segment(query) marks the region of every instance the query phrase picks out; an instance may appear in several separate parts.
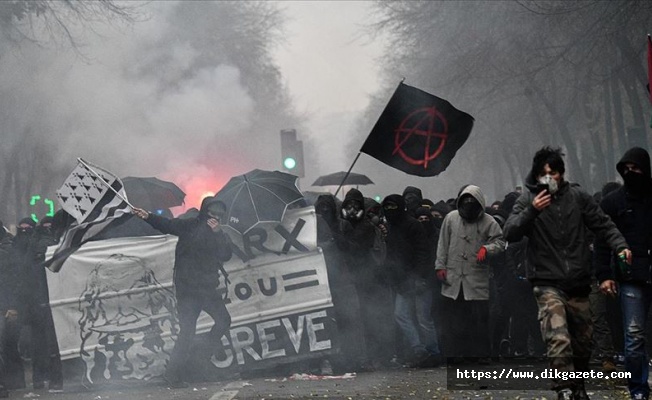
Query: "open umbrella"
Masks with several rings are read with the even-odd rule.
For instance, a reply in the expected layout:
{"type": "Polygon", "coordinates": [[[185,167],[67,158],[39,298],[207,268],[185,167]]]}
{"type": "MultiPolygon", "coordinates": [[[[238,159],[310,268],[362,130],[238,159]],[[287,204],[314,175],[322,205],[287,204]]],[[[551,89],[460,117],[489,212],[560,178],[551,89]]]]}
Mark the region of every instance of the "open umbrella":
{"type": "Polygon", "coordinates": [[[122,180],[124,185],[125,191],[130,202],[136,206],[151,210],[156,210],[178,206],[184,203],[185,194],[176,184],[153,177],[127,177],[122,180]]]}
{"type": "Polygon", "coordinates": [[[289,205],[303,200],[303,196],[296,184],[297,176],[277,171],[266,171],[257,169],[232,178],[227,183],[214,197],[226,204],[227,208],[226,220],[228,225],[240,233],[245,234],[260,223],[269,222],[281,222],[289,205]]]}
{"type": "MultiPolygon", "coordinates": [[[[346,175],[346,172],[342,171],[340,172],[332,173],[327,175],[321,176],[313,183],[313,186],[339,186],[346,175]]],[[[343,184],[344,185],[362,185],[373,184],[374,182],[369,178],[366,175],[354,173],[350,173],[343,184]]]]}

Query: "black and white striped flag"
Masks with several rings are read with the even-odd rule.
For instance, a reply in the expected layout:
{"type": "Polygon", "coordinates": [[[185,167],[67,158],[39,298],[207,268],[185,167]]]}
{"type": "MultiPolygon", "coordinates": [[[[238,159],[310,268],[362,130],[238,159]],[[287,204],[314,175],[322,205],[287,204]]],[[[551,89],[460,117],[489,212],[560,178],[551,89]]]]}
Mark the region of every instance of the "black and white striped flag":
{"type": "Polygon", "coordinates": [[[63,235],[51,258],[45,260],[45,266],[58,273],[67,258],[85,243],[101,232],[116,219],[130,212],[130,206],[122,182],[118,177],[106,170],[78,159],[78,164],[56,193],[58,201],[63,209],[75,218],[76,222],[71,225],[63,235]]]}

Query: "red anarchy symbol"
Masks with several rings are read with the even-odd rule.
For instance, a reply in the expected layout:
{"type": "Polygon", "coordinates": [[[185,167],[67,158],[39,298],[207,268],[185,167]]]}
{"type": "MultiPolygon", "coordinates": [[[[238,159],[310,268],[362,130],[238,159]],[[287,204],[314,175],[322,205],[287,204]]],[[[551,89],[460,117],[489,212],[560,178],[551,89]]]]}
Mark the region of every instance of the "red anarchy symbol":
{"type": "Polygon", "coordinates": [[[395,132],[395,147],[392,155],[398,154],[408,163],[412,165],[423,165],[426,170],[429,162],[435,159],[442,151],[447,141],[448,135],[448,123],[444,116],[434,107],[426,107],[414,111],[407,116],[401,123],[399,127],[395,132]],[[414,158],[403,151],[403,147],[413,135],[422,136],[426,137],[423,159],[414,158]],[[438,146],[431,153],[431,145],[436,144],[431,138],[439,138],[438,146]]]}

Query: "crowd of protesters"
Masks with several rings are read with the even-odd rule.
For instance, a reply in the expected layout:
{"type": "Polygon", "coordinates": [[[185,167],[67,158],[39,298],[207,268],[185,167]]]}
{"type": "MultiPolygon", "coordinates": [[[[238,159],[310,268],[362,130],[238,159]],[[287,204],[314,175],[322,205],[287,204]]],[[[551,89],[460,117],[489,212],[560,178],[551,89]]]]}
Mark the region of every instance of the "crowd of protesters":
{"type": "Polygon", "coordinates": [[[47,247],[57,243],[56,236],[52,226],[53,221],[52,217],[45,217],[37,224],[30,218],[21,219],[16,226],[16,232],[13,236],[0,221],[0,312],[2,316],[0,320],[0,397],[8,397],[8,390],[26,388],[24,359],[31,360],[32,372],[32,384],[35,389],[42,389],[46,387],[52,392],[59,392],[63,390],[63,378],[62,367],[52,314],[49,303],[49,296],[45,269],[42,265],[47,247]]]}
{"type": "MultiPolygon", "coordinates": [[[[314,204],[317,220],[317,241],[325,257],[338,331],[339,351],[327,360],[334,372],[366,371],[391,368],[432,368],[447,363],[498,363],[502,357],[548,358],[551,367],[563,371],[588,371],[591,356],[598,358],[605,372],[613,372],[620,361],[631,375],[628,382],[631,399],[649,399],[647,337],[646,321],[652,296],[652,183],[649,152],[641,148],[629,149],[615,167],[625,184],[607,183],[602,191],[591,196],[578,185],[566,180],[562,151],[545,147],[536,153],[524,186],[488,206],[480,186],[464,185],[452,199],[435,201],[423,197],[421,189],[409,186],[400,194],[387,195],[380,203],[351,188],[341,203],[334,195],[319,195],[314,204]]],[[[15,237],[4,228],[0,229],[0,320],[0,397],[7,397],[7,390],[26,387],[23,357],[31,358],[33,387],[62,391],[63,377],[43,263],[47,246],[58,242],[49,217],[36,223],[27,217],[18,222],[15,237]],[[21,330],[29,329],[31,340],[21,341],[21,330]]],[[[559,399],[588,399],[582,379],[552,382],[559,399]]],[[[205,308],[204,299],[189,301],[187,341],[193,339],[195,315],[205,308]]],[[[163,231],[176,232],[171,222],[136,208],[135,213],[163,231]]],[[[227,328],[230,320],[222,304],[213,318],[227,328]]],[[[214,221],[224,210],[212,212],[206,221],[214,221]]],[[[198,224],[208,234],[217,226],[198,224]]],[[[184,364],[176,349],[176,368],[184,364]]],[[[176,375],[171,380],[182,385],[176,375]]]]}
{"type": "MultiPolygon", "coordinates": [[[[549,359],[550,367],[562,371],[587,371],[592,355],[606,372],[614,372],[619,362],[632,374],[627,383],[632,399],[649,399],[646,321],[652,296],[652,184],[649,153],[640,147],[628,150],[616,167],[625,184],[607,183],[602,191],[591,196],[578,185],[564,179],[565,167],[561,150],[545,147],[535,154],[524,188],[509,193],[488,207],[480,187],[465,184],[453,199],[434,201],[423,198],[420,188],[407,187],[402,194],[391,194],[378,203],[352,188],[340,205],[334,196],[321,195],[314,204],[318,217],[318,244],[324,248],[338,326],[343,336],[341,358],[335,360],[335,367],[363,370],[404,366],[429,368],[446,362],[492,364],[504,357],[549,359]]],[[[583,379],[552,382],[559,399],[588,399],[583,379]]]]}

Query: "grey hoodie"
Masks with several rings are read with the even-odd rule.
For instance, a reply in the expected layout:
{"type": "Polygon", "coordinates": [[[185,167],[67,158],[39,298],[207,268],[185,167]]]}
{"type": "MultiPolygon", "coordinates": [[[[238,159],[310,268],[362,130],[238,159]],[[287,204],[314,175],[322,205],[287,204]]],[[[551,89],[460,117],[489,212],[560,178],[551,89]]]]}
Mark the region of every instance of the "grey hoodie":
{"type": "MultiPolygon", "coordinates": [[[[505,245],[500,227],[494,219],[483,211],[479,217],[472,221],[467,221],[461,217],[458,211],[454,210],[447,215],[442,224],[438,245],[436,265],[437,270],[447,270],[447,279],[442,286],[442,295],[452,299],[457,299],[461,292],[465,300],[489,300],[489,266],[487,262],[480,263],[476,261],[477,254],[481,246],[485,246],[488,252],[487,256],[492,257],[504,251],[505,245]]],[[[473,196],[485,210],[485,199],[479,187],[470,184],[461,193],[458,200],[466,194],[473,196]]]]}

